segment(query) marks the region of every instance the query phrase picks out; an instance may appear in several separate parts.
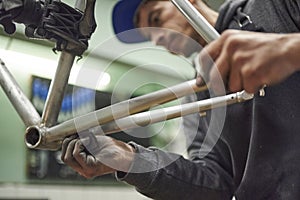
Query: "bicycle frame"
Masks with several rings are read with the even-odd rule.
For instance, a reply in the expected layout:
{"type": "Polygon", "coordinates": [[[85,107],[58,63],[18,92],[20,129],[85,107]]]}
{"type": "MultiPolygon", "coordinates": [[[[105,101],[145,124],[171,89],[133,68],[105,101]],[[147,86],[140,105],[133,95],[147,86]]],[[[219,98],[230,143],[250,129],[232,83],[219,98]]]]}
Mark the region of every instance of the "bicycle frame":
{"type": "MultiPolygon", "coordinates": [[[[28,148],[39,149],[55,150],[59,149],[62,141],[66,137],[87,130],[95,134],[108,134],[122,130],[146,125],[160,121],[199,112],[204,112],[210,109],[231,104],[245,101],[253,98],[253,94],[248,94],[244,92],[240,92],[220,97],[218,97],[185,105],[172,107],[162,110],[155,110],[137,114],[137,113],[149,108],[154,104],[160,104],[197,92],[207,90],[207,86],[198,87],[195,80],[188,81],[162,90],[112,105],[108,107],[69,120],[57,125],[57,120],[63,98],[64,93],[74,60],[77,54],[70,51],[62,51],[60,57],[55,75],[51,83],[49,92],[42,115],[40,116],[28,98],[24,94],[14,78],[7,69],[4,63],[1,60],[0,73],[0,83],[8,98],[26,126],[25,141],[28,148]],[[126,116],[129,114],[135,114],[131,116],[126,116]],[[124,124],[121,127],[117,124],[124,124]]],[[[209,42],[217,38],[218,34],[196,10],[191,7],[188,0],[171,0],[197,29],[205,39],[209,42]]]]}

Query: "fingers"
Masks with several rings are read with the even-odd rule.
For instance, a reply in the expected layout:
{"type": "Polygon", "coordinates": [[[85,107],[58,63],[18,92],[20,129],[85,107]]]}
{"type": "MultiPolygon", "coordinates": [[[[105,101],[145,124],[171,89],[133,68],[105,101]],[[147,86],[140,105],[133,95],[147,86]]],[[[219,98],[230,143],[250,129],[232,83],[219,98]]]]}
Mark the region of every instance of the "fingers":
{"type": "Polygon", "coordinates": [[[86,153],[85,148],[80,138],[67,138],[63,141],[62,148],[62,154],[61,158],[65,163],[66,164],[76,171],[81,175],[87,178],[91,178],[95,176],[95,169],[92,167],[96,165],[96,159],[91,155],[86,153]]]}
{"type": "Polygon", "coordinates": [[[77,140],[74,146],[73,152],[73,156],[76,161],[77,161],[80,166],[84,168],[86,165],[87,156],[88,156],[83,145],[82,146],[82,142],[81,140],[77,140]]]}
{"type": "Polygon", "coordinates": [[[201,52],[199,56],[199,60],[201,67],[202,74],[198,75],[196,84],[199,85],[203,84],[203,81],[207,82],[209,81],[211,85],[211,86],[215,93],[223,93],[224,89],[224,85],[223,83],[227,78],[227,74],[229,70],[229,66],[227,58],[227,51],[224,51],[224,44],[225,46],[227,40],[232,34],[236,34],[236,30],[229,30],[231,31],[226,31],[222,34],[220,38],[212,42],[204,48],[201,52]],[[222,81],[219,80],[223,80],[223,82],[222,81]]]}
{"type": "MultiPolygon", "coordinates": [[[[243,54],[244,46],[249,42],[245,39],[245,35],[249,34],[249,32],[243,31],[232,30],[228,30],[223,33],[220,38],[216,40],[210,44],[206,46],[200,54],[200,63],[202,64],[203,70],[208,78],[206,78],[210,83],[210,87],[216,95],[221,95],[225,93],[226,89],[232,92],[236,92],[242,90],[245,82],[242,71],[241,71],[247,61],[246,57],[243,54]]],[[[197,77],[197,84],[203,83],[203,78],[197,77]]]]}
{"type": "Polygon", "coordinates": [[[73,140],[77,138],[77,135],[72,135],[72,136],[65,138],[62,143],[62,148],[61,152],[62,152],[61,157],[62,161],[63,159],[63,162],[66,157],[66,155],[69,143],[73,140]]]}
{"type": "Polygon", "coordinates": [[[241,67],[244,66],[247,61],[244,56],[243,53],[237,53],[233,55],[232,58],[230,65],[231,66],[230,69],[228,80],[228,87],[229,91],[233,92],[237,92],[242,90],[244,85],[243,83],[243,79],[242,78],[243,74],[241,71],[241,67]]]}
{"type": "Polygon", "coordinates": [[[264,86],[269,84],[269,83],[265,75],[267,74],[271,74],[272,73],[268,73],[265,69],[255,69],[248,64],[246,64],[241,71],[241,72],[243,79],[243,87],[247,93],[254,93],[263,88],[264,86]]]}
{"type": "Polygon", "coordinates": [[[214,41],[206,48],[202,50],[199,56],[199,63],[200,67],[197,67],[200,69],[197,69],[197,74],[196,83],[199,87],[209,83],[210,78],[209,76],[211,69],[214,64],[214,60],[219,56],[219,54],[218,50],[214,51],[212,50],[215,48],[220,49],[220,42],[214,41]]]}
{"type": "Polygon", "coordinates": [[[87,172],[92,168],[95,166],[96,166],[97,162],[96,157],[95,159],[94,155],[93,155],[86,153],[86,149],[84,145],[85,142],[81,140],[85,140],[87,139],[83,139],[76,141],[74,148],[73,153],[74,158],[77,162],[82,168],[83,170],[84,168],[86,173],[87,172]]]}
{"type": "Polygon", "coordinates": [[[210,53],[203,49],[200,54],[199,57],[199,64],[200,65],[196,66],[197,74],[196,84],[199,86],[202,86],[209,82],[209,73],[214,63],[214,60],[210,57],[210,53]]]}
{"type": "Polygon", "coordinates": [[[62,148],[62,154],[61,158],[64,162],[81,175],[87,178],[91,178],[105,174],[114,172],[115,170],[105,165],[102,161],[109,163],[113,158],[114,146],[111,145],[112,139],[106,136],[97,136],[100,138],[95,138],[95,142],[98,142],[98,149],[92,154],[88,153],[87,149],[85,145],[88,145],[92,142],[88,141],[92,138],[87,137],[83,138],[67,138],[63,141],[62,148]],[[106,157],[106,152],[112,152],[106,157]],[[106,159],[101,159],[104,157],[106,159]]]}
{"type": "Polygon", "coordinates": [[[79,139],[67,138],[63,141],[62,148],[62,153],[61,158],[63,162],[64,162],[76,171],[79,172],[83,171],[82,170],[82,167],[80,165],[74,157],[73,154],[76,142],[80,140],[79,139]]]}
{"type": "Polygon", "coordinates": [[[225,91],[225,89],[224,84],[226,83],[230,69],[229,67],[230,67],[227,57],[227,53],[226,51],[222,51],[220,55],[216,61],[210,72],[210,76],[209,77],[211,89],[213,90],[216,95],[224,95],[225,91]]]}

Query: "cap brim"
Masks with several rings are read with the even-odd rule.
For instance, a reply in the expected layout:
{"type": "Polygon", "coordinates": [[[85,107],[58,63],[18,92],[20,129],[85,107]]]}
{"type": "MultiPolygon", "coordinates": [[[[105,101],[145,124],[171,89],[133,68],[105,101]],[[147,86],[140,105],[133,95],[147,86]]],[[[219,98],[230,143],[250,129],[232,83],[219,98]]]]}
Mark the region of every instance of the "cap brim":
{"type": "Polygon", "coordinates": [[[121,42],[128,43],[135,43],[142,42],[146,41],[146,38],[142,36],[138,30],[135,30],[134,19],[135,14],[137,9],[142,2],[144,0],[121,0],[116,3],[116,4],[113,9],[112,15],[112,19],[114,31],[117,37],[121,42]]]}

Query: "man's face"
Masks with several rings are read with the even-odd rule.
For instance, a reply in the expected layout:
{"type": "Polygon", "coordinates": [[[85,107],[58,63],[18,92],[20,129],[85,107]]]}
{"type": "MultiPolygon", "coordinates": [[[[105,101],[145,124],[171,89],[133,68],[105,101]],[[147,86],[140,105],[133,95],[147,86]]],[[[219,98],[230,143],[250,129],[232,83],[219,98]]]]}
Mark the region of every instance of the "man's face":
{"type": "Polygon", "coordinates": [[[141,5],[137,15],[137,25],[139,28],[154,27],[158,27],[151,29],[141,29],[142,34],[157,45],[163,46],[173,53],[180,54],[185,56],[189,56],[193,53],[199,51],[201,47],[200,48],[199,42],[202,46],[206,43],[204,41],[197,33],[184,17],[171,2],[167,1],[149,1],[142,5],[141,5]]]}

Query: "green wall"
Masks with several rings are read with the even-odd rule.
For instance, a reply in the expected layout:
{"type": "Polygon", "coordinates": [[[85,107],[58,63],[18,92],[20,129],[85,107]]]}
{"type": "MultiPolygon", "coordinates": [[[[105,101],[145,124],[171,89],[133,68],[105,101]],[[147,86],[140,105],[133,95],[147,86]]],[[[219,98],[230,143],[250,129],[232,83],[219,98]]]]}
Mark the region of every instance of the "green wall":
{"type": "MultiPolygon", "coordinates": [[[[26,149],[24,143],[24,137],[25,127],[10,103],[8,99],[2,90],[0,90],[0,108],[1,112],[0,117],[0,175],[0,182],[25,182],[25,177],[26,149]]],[[[17,75],[18,81],[20,85],[28,90],[28,81],[24,79],[19,75],[17,75]]]]}

